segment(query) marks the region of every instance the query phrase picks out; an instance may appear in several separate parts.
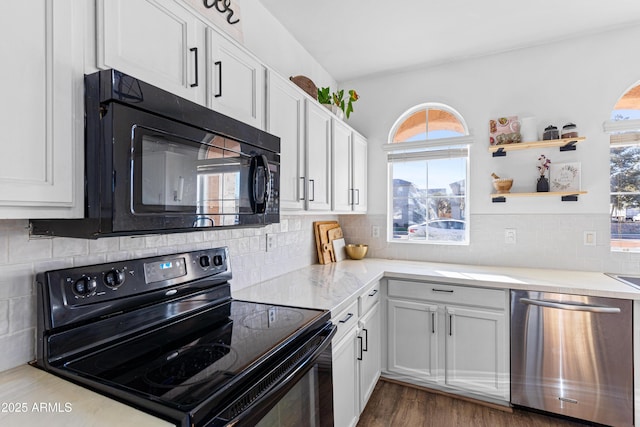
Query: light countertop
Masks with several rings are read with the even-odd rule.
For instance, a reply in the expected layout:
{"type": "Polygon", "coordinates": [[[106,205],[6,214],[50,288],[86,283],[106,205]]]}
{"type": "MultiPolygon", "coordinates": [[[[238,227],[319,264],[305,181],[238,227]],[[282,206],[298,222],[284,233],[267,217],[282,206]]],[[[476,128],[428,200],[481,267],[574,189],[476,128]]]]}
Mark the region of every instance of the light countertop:
{"type": "Polygon", "coordinates": [[[24,365],[0,373],[0,425],[14,427],[53,426],[76,427],[101,427],[124,426],[149,427],[174,426],[169,423],[65,380],[29,365],[24,365]]]}
{"type": "Polygon", "coordinates": [[[234,292],[233,298],[268,303],[317,308],[331,310],[335,315],[353,301],[368,286],[384,277],[389,278],[417,280],[498,289],[520,289],[640,300],[640,290],[619,281],[603,273],[578,271],[452,264],[366,258],[358,261],[348,260],[324,265],[316,264],[234,292]]]}

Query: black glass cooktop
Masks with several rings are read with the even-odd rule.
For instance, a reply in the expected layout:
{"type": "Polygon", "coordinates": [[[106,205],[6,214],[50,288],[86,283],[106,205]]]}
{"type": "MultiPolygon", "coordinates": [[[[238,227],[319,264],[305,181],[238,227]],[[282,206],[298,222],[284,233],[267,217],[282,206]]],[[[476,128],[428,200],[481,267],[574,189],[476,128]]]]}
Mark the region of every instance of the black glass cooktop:
{"type": "Polygon", "coordinates": [[[188,409],[207,399],[225,398],[224,391],[231,383],[238,385],[242,382],[250,382],[261,364],[274,359],[269,357],[281,352],[285,354],[290,345],[295,345],[302,331],[306,331],[313,322],[327,316],[324,311],[261,304],[233,300],[216,307],[81,358],[65,363],[64,369],[78,374],[86,378],[183,410],[188,409]]]}

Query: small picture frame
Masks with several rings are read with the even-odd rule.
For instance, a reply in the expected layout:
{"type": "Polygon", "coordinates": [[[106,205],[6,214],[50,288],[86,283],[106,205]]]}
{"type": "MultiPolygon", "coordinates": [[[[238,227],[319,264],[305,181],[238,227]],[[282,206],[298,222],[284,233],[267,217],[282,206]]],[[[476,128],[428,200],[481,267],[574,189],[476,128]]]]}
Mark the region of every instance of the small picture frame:
{"type": "Polygon", "coordinates": [[[491,146],[498,145],[503,145],[517,143],[521,142],[520,123],[517,116],[506,116],[489,120],[489,141],[491,146]]]}
{"type": "Polygon", "coordinates": [[[577,162],[571,163],[556,163],[558,164],[551,163],[550,168],[550,191],[555,192],[580,191],[581,183],[581,163],[577,162]]]}

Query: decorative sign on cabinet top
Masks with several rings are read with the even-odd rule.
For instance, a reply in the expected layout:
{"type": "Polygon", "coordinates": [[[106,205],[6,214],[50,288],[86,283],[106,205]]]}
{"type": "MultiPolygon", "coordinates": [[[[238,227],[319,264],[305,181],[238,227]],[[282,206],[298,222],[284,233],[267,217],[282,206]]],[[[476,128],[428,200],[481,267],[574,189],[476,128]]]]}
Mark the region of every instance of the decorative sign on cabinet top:
{"type": "Polygon", "coordinates": [[[240,11],[240,6],[236,0],[183,0],[208,19],[219,28],[223,30],[237,41],[243,43],[243,38],[242,25],[240,11]]]}

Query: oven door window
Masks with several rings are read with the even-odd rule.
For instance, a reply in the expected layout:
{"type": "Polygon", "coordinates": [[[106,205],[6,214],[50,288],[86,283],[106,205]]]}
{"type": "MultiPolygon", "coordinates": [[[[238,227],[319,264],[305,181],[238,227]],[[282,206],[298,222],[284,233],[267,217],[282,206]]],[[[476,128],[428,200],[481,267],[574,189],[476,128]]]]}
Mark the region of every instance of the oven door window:
{"type": "Polygon", "coordinates": [[[320,399],[318,387],[319,382],[318,377],[318,367],[316,364],[312,369],[291,388],[284,397],[279,400],[278,402],[262,420],[256,424],[256,427],[306,426],[313,427],[321,425],[321,416],[320,399]]]}
{"type": "Polygon", "coordinates": [[[140,126],[136,126],[133,131],[132,208],[133,215],[185,215],[193,218],[194,226],[233,225],[239,224],[239,215],[254,213],[255,205],[252,201],[251,186],[247,185],[255,174],[252,156],[242,153],[241,143],[233,140],[212,134],[180,136],[161,131],[140,126]]]}

